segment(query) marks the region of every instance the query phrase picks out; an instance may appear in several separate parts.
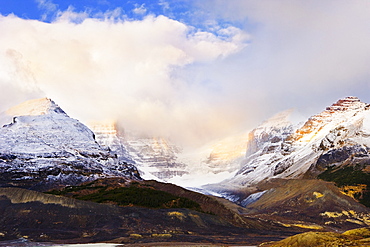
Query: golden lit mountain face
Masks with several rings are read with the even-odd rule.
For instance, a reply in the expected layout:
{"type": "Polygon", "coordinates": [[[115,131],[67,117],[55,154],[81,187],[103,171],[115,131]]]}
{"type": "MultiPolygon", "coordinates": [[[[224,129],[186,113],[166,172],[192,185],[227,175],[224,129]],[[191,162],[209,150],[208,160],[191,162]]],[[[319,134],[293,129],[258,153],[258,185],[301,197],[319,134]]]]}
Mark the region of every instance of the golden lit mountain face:
{"type": "Polygon", "coordinates": [[[294,141],[298,142],[307,143],[312,141],[320,137],[319,134],[322,129],[327,125],[331,123],[334,118],[337,121],[333,124],[339,125],[341,122],[345,122],[349,118],[355,115],[359,110],[367,108],[367,104],[362,102],[356,97],[347,97],[344,99],[342,99],[333,104],[324,111],[319,114],[313,116],[299,129],[288,139],[294,141]],[[343,117],[338,119],[335,115],[343,115],[343,117]],[[349,114],[342,114],[347,113],[349,114]]]}

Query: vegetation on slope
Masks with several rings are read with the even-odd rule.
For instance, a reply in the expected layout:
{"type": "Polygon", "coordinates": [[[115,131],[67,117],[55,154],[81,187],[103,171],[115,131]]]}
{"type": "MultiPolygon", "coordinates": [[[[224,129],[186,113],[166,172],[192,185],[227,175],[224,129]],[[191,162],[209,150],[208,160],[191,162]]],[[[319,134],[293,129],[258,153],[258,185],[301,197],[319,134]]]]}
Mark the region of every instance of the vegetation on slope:
{"type": "Polygon", "coordinates": [[[107,185],[97,185],[93,182],[77,186],[70,186],[60,190],[53,190],[46,193],[65,196],[81,200],[90,201],[100,203],[109,203],[121,206],[136,206],[152,208],[186,208],[201,211],[200,205],[196,202],[186,198],[177,196],[166,192],[160,191],[150,187],[137,183],[132,183],[127,187],[111,187],[107,185]]]}
{"type": "Polygon", "coordinates": [[[362,204],[370,208],[370,190],[369,192],[370,184],[370,174],[363,171],[360,166],[348,166],[341,168],[337,169],[329,168],[319,175],[318,178],[323,180],[335,182],[338,187],[343,188],[347,186],[366,185],[366,189],[360,192],[354,193],[354,198],[358,200],[362,204]]]}

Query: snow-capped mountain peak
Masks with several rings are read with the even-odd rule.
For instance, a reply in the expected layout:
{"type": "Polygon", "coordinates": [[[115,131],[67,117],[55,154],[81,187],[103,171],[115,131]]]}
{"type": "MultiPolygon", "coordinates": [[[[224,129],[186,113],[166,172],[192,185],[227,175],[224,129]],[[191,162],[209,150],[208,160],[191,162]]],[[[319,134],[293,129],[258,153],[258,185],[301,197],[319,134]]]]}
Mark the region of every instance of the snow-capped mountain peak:
{"type": "Polygon", "coordinates": [[[339,100],[335,103],[328,107],[322,112],[309,118],[307,122],[299,129],[294,133],[291,138],[295,141],[302,142],[310,142],[316,139],[322,138],[322,134],[326,134],[327,130],[331,129],[332,127],[340,124],[349,120],[357,114],[357,113],[367,109],[367,104],[362,102],[356,97],[351,96],[339,100]],[[321,133],[321,135],[318,134],[321,133]]]}
{"type": "Polygon", "coordinates": [[[11,119],[11,122],[7,122],[0,130],[0,181],[6,181],[12,183],[22,184],[25,186],[48,186],[47,184],[57,183],[74,184],[95,179],[99,177],[116,176],[137,178],[137,172],[135,167],[119,160],[116,155],[107,148],[100,146],[96,141],[93,132],[79,121],[71,118],[56,104],[50,99],[43,98],[26,102],[10,109],[6,113],[1,115],[3,120],[7,118],[11,119]]]}
{"type": "Polygon", "coordinates": [[[6,114],[12,116],[33,116],[49,114],[66,114],[55,102],[48,98],[42,98],[40,99],[36,99],[27,101],[20,104],[11,108],[6,111],[6,114]]]}
{"type": "Polygon", "coordinates": [[[265,122],[250,133],[246,157],[241,168],[235,177],[227,182],[234,185],[253,185],[265,179],[276,178],[299,178],[305,176],[310,176],[307,173],[314,174],[316,169],[319,169],[316,162],[324,155],[328,152],[345,147],[348,150],[356,149],[368,150],[370,146],[370,127],[366,125],[370,124],[370,108],[368,104],[362,102],[356,97],[351,96],[340,100],[328,107],[322,112],[309,118],[300,128],[296,128],[291,125],[281,117],[274,120],[265,122]],[[274,121],[279,118],[281,121],[274,121]]]}

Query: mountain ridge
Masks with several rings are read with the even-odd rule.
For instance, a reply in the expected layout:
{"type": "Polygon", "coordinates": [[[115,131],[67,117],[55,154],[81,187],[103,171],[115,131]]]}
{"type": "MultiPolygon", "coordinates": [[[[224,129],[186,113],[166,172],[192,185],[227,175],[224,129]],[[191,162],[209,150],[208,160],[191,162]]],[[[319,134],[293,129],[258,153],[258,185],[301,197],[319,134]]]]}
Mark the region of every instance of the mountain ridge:
{"type": "Polygon", "coordinates": [[[94,133],[79,121],[71,118],[57,105],[50,99],[44,98],[23,103],[10,109],[5,115],[12,117],[12,122],[5,125],[0,129],[0,183],[4,186],[18,186],[26,188],[47,189],[51,186],[56,186],[66,184],[76,184],[101,177],[112,176],[121,176],[133,179],[140,179],[135,166],[119,161],[116,156],[107,149],[102,148],[96,141],[94,133]]]}
{"type": "Polygon", "coordinates": [[[368,180],[370,168],[370,116],[369,105],[354,97],[347,97],[328,107],[322,112],[309,118],[303,125],[296,127],[288,121],[289,111],[277,114],[246,135],[230,138],[201,150],[196,156],[183,157],[176,155],[177,149],[164,139],[142,138],[127,141],[117,128],[110,123],[95,133],[77,120],[71,118],[51,100],[46,98],[13,108],[4,114],[12,121],[0,128],[0,187],[18,187],[42,191],[53,189],[67,196],[76,193],[77,198],[118,205],[107,205],[56,197],[18,188],[0,188],[0,209],[10,215],[2,219],[4,235],[10,238],[23,234],[29,234],[36,240],[42,239],[39,231],[47,231],[50,240],[61,239],[95,240],[116,238],[118,242],[156,241],[154,237],[169,237],[168,241],[186,239],[227,242],[231,240],[227,230],[232,230],[235,243],[242,243],[246,232],[257,243],[280,234],[289,235],[310,230],[337,231],[370,225],[370,209],[361,204],[368,196],[368,180]],[[202,187],[199,191],[225,197],[230,200],[200,194],[171,184],[142,180],[135,165],[127,163],[137,156],[149,167],[159,164],[163,168],[172,168],[166,161],[199,160],[191,168],[197,168],[197,174],[189,171],[189,176],[203,174],[204,180],[207,173],[214,172],[221,177],[236,167],[235,176],[220,183],[202,187]],[[115,193],[127,191],[140,191],[144,193],[148,189],[164,192],[174,195],[157,210],[146,208],[133,208],[129,201],[123,201],[115,193]],[[168,209],[181,203],[175,198],[186,198],[199,204],[201,210],[212,214],[199,214],[188,209],[168,209]],[[87,218],[91,212],[99,218],[102,222],[87,218]],[[61,211],[69,215],[65,220],[56,215],[61,211]],[[45,211],[50,212],[50,219],[44,215],[38,215],[45,211]],[[196,235],[190,233],[189,229],[196,229],[196,235]],[[134,188],[126,188],[130,183],[134,188]],[[78,227],[83,224],[83,231],[78,227]]]}
{"type": "MultiPolygon", "coordinates": [[[[264,127],[255,134],[259,127],[252,131],[249,143],[259,143],[260,147],[255,148],[250,151],[246,151],[246,156],[242,167],[237,173],[235,177],[225,182],[227,183],[244,186],[256,184],[264,179],[275,178],[303,178],[311,168],[311,173],[317,168],[316,163],[323,154],[327,153],[331,149],[339,148],[346,145],[352,148],[356,144],[364,146],[370,146],[369,131],[370,116],[369,105],[362,102],[356,97],[348,97],[335,103],[319,114],[315,115],[307,120],[302,127],[295,129],[291,125],[270,129],[264,127]]],[[[249,144],[249,149],[254,146],[249,144]]]]}

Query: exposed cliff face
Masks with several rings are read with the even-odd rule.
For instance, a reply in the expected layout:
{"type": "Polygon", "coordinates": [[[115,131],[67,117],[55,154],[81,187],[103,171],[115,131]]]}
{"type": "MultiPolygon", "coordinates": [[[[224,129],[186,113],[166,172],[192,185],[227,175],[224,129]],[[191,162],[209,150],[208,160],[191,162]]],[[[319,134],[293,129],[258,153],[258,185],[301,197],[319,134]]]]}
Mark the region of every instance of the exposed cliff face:
{"type": "Polygon", "coordinates": [[[114,121],[108,121],[104,122],[92,122],[88,124],[91,129],[95,135],[95,139],[99,145],[106,149],[110,149],[111,153],[117,156],[118,159],[123,161],[127,163],[134,164],[136,163],[132,158],[128,150],[128,146],[124,138],[124,132],[119,130],[118,127],[114,121]]]}
{"type": "Polygon", "coordinates": [[[181,148],[173,144],[164,138],[144,137],[131,133],[127,133],[119,129],[115,122],[111,121],[112,122],[97,122],[89,124],[96,135],[96,139],[99,144],[111,150],[120,160],[134,164],[138,167],[141,175],[144,179],[156,179],[162,181],[167,181],[176,176],[181,176],[189,173],[186,169],[186,165],[178,160],[178,154],[182,152],[181,148]]]}
{"type": "Polygon", "coordinates": [[[13,185],[27,188],[44,189],[61,184],[77,184],[81,182],[95,179],[99,177],[114,176],[120,176],[135,179],[140,179],[135,167],[121,161],[108,149],[104,149],[95,141],[93,132],[77,120],[70,118],[62,109],[49,99],[39,99],[27,102],[10,109],[2,115],[2,119],[13,118],[12,122],[5,125],[0,129],[0,185],[13,185]]]}
{"type": "Polygon", "coordinates": [[[126,135],[126,140],[130,156],[134,159],[139,169],[143,172],[143,176],[148,179],[157,179],[161,181],[167,181],[175,176],[181,176],[189,173],[186,169],[186,165],[178,160],[178,154],[182,152],[181,148],[175,145],[169,141],[163,138],[149,137],[142,137],[132,134],[126,135]]]}

